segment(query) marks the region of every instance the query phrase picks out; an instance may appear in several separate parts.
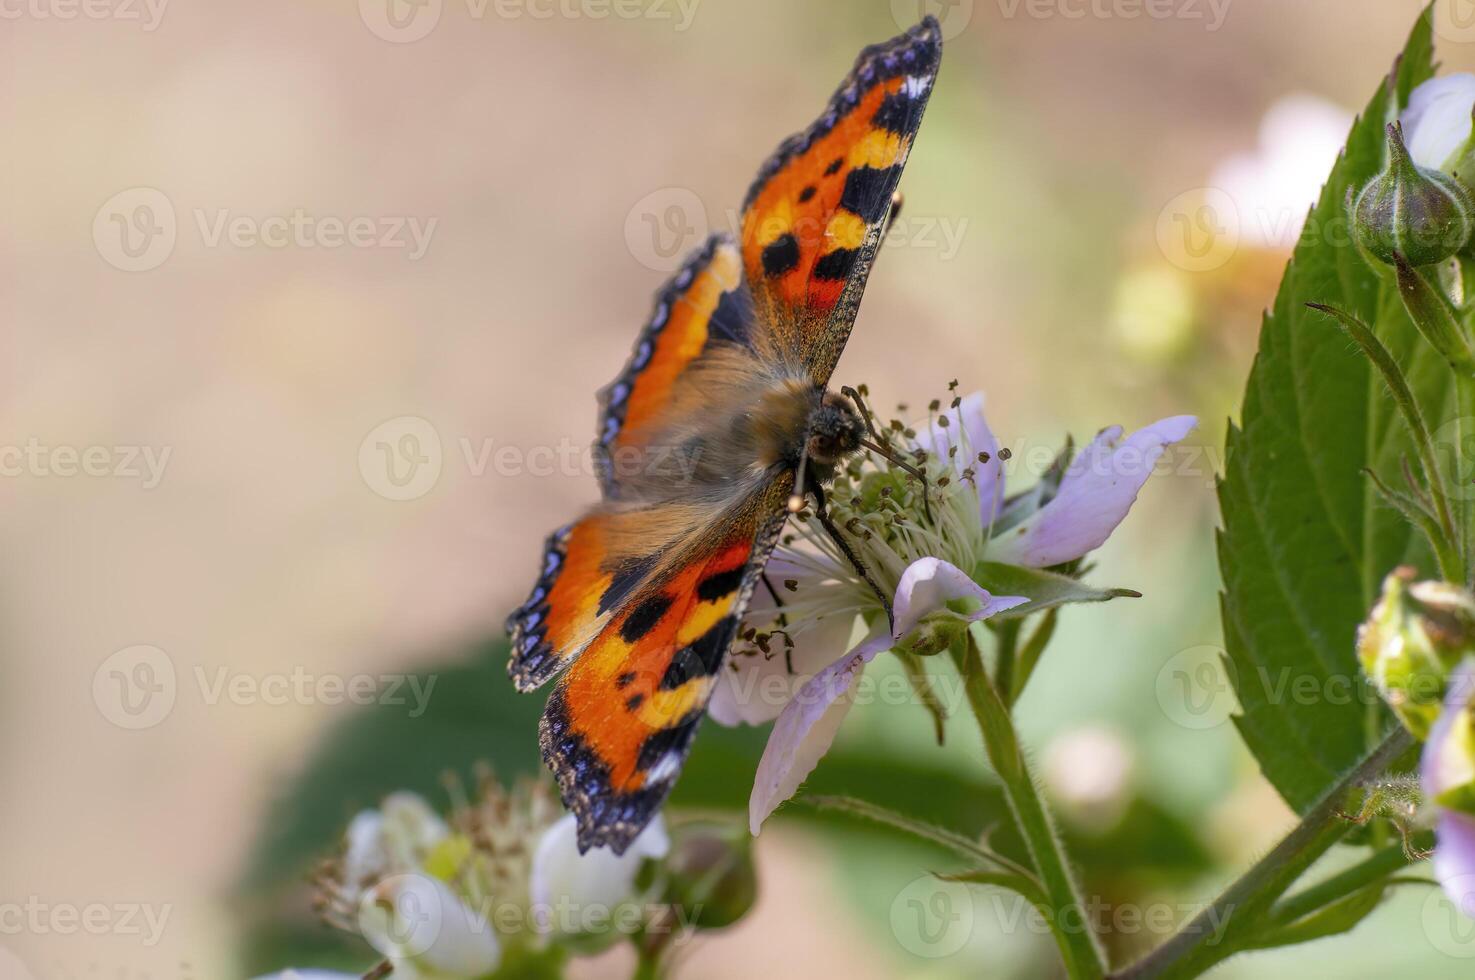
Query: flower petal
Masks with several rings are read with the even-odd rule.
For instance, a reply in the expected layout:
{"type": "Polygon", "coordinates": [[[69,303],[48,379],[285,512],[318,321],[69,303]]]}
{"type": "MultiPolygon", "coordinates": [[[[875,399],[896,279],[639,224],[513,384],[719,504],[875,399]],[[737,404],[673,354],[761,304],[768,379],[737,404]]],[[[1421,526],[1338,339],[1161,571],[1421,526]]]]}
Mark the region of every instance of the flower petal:
{"type": "Polygon", "coordinates": [[[1428,735],[1421,756],[1421,783],[1426,796],[1432,799],[1471,781],[1471,760],[1464,755],[1459,740],[1453,737],[1465,711],[1475,695],[1475,658],[1466,658],[1448,675],[1443,709],[1428,735]]]}
{"type": "MultiPolygon", "coordinates": [[[[794,648],[785,651],[782,637],[773,639],[771,655],[732,656],[718,675],[708,707],[708,715],[718,723],[727,726],[763,724],[774,720],[810,678],[844,654],[855,630],[857,616],[830,615],[814,621],[793,635],[794,648]]],[[[778,555],[768,563],[767,575],[781,591],[785,581],[795,580],[800,594],[812,595],[816,590],[839,587],[809,567],[800,566],[778,555]]],[[[745,623],[765,627],[775,618],[776,603],[762,584],[754,591],[745,623]]]]}
{"type": "Polygon", "coordinates": [[[895,622],[895,639],[900,640],[912,632],[928,614],[946,609],[946,602],[957,600],[976,600],[981,608],[964,617],[972,623],[1029,601],[1027,597],[996,597],[978,585],[965,573],[954,565],[935,557],[925,557],[914,562],[905,570],[898,584],[893,603],[895,622]]]}
{"type": "Polygon", "coordinates": [[[997,441],[986,420],[984,409],[985,400],[983,392],[974,392],[962,398],[958,408],[952,408],[942,414],[949,419],[950,424],[944,428],[935,420],[918,432],[913,445],[932,454],[946,457],[952,448],[957,447],[957,453],[952,455],[954,469],[959,475],[970,466],[974,471],[974,484],[978,493],[981,523],[986,527],[991,523],[1003,499],[1004,483],[997,441]],[[980,463],[977,456],[981,453],[988,453],[988,463],[980,463]]]}
{"type": "Polygon", "coordinates": [[[1450,899],[1468,917],[1475,918],[1475,818],[1453,811],[1442,811],[1436,826],[1436,847],[1432,861],[1434,873],[1450,899]]]}
{"type": "Polygon", "coordinates": [[[574,814],[566,814],[543,833],[535,850],[532,862],[529,886],[534,922],[540,931],[562,931],[553,913],[556,909],[571,908],[577,911],[593,908],[609,910],[632,898],[634,881],[644,859],[665,857],[670,845],[662,817],[659,813],[620,856],[605,848],[595,848],[581,855],[577,846],[577,823],[574,814]]]}
{"type": "Polygon", "coordinates": [[[815,675],[783,709],[777,718],[758,766],[750,802],[750,830],[756,836],[761,825],[779,805],[790,798],[813,770],[830,746],[850,706],[853,686],[866,664],[893,645],[893,639],[882,629],[874,633],[854,649],[815,675]]]}
{"type": "Polygon", "coordinates": [[[493,925],[464,903],[441,879],[422,873],[406,873],[384,879],[365,895],[359,913],[359,930],[374,948],[397,964],[401,960],[453,976],[473,978],[495,970],[500,962],[500,946],[493,925]]]}
{"type": "Polygon", "coordinates": [[[1105,430],[1071,462],[1054,498],[1020,525],[1012,528],[991,544],[988,559],[1032,567],[1048,567],[1076,559],[1102,545],[1127,514],[1166,446],[1184,439],[1198,422],[1193,416],[1177,416],[1157,422],[1120,441],[1120,426],[1105,430]]]}
{"type": "Polygon", "coordinates": [[[1472,110],[1475,106],[1475,74],[1457,73],[1432,79],[1420,85],[1411,93],[1408,107],[1401,117],[1406,144],[1415,163],[1424,167],[1443,169],[1450,159],[1470,137],[1472,126],[1472,110]]]}

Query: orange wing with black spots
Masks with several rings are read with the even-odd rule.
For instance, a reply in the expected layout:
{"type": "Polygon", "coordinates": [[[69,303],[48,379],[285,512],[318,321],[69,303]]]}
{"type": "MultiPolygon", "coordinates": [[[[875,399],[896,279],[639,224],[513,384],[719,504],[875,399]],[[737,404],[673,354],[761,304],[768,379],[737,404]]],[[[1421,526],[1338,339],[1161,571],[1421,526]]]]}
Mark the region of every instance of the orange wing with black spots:
{"type": "Polygon", "coordinates": [[[914,136],[919,128],[940,62],[942,37],[936,20],[929,17],[903,35],[864,49],[823,113],[810,128],[787,139],[763,167],[745,199],[741,233],[744,268],[752,294],[756,316],[772,336],[779,356],[806,369],[817,383],[826,384],[848,336],[914,136]]]}
{"type": "MultiPolygon", "coordinates": [[[[631,597],[560,680],[548,702],[540,728],[541,753],[557,779],[564,802],[577,815],[579,850],[604,845],[621,854],[660,808],[679,773],[755,583],[784,523],[782,513],[772,515],[773,507],[748,507],[746,514],[729,522],[713,540],[700,542],[678,562],[671,574],[631,597]]],[[[782,499],[790,483],[770,488],[769,498],[782,499]]]]}
{"type": "Polygon", "coordinates": [[[607,497],[619,497],[621,471],[644,467],[651,437],[662,430],[680,378],[713,345],[724,343],[747,346],[751,331],[751,303],[743,276],[741,255],[731,236],[720,234],[710,237],[657,294],[651,318],[640,334],[625,370],[599,394],[602,407],[595,452],[602,488],[607,497]]]}
{"type": "Polygon", "coordinates": [[[528,600],[507,622],[514,646],[509,671],[519,690],[532,690],[567,667],[549,699],[539,731],[543,757],[557,778],[565,804],[577,815],[579,847],[606,846],[621,853],[657,812],[678,775],[757,579],[785,522],[784,504],[796,483],[792,459],[758,452],[759,441],[738,434],[765,410],[753,392],[819,391],[826,385],[847,338],[941,55],[937,21],[930,18],[900,37],[865,50],[817,123],[783,143],[763,169],[745,200],[740,239],[714,235],[663,288],[623,373],[601,393],[601,420],[595,452],[604,500],[588,516],[548,538],[542,574],[528,600]],[[692,469],[664,467],[656,457],[660,451],[691,451],[692,469]]]}

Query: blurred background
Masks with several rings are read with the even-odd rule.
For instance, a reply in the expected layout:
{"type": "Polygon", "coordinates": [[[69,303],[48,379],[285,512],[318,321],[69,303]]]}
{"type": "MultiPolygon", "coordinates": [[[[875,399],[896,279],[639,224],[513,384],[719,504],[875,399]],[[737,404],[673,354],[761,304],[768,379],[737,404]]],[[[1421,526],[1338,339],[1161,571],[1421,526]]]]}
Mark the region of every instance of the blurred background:
{"type": "MultiPolygon", "coordinates": [[[[434,790],[439,772],[490,758],[501,772],[534,771],[537,698],[513,696],[502,672],[501,621],[532,584],[542,536],[596,498],[588,458],[597,389],[617,373],[664,277],[709,229],[728,227],[756,168],[783,136],[810,123],[859,50],[934,11],[947,37],[942,71],[903,184],[908,204],[874,274],[838,379],[868,383],[882,406],[983,388],[1000,441],[1019,450],[1192,411],[1204,424],[1098,558],[1094,582],[1139,589],[1145,598],[1065,612],[1058,640],[1020,707],[1021,724],[1095,896],[1188,914],[1292,823],[1227,722],[1234,699],[1213,672],[1219,644],[1212,479],[1267,305],[1304,216],[1357,108],[1374,92],[1422,6],[1419,0],[831,0],[359,0],[0,0],[0,475],[0,976],[201,979],[247,976],[273,965],[364,962],[366,950],[313,923],[302,875],[352,812],[401,784],[434,790]],[[97,929],[24,912],[92,905],[110,910],[97,929]]],[[[816,821],[792,807],[770,823],[756,849],[763,893],[752,917],[690,948],[677,976],[1040,977],[1054,969],[1051,941],[978,888],[943,934],[919,928],[906,911],[941,859],[868,827],[816,821]]],[[[921,709],[863,704],[813,782],[898,805],[926,797],[975,831],[988,822],[989,779],[966,724],[940,750],[921,709]]],[[[1467,976],[1475,947],[1451,942],[1422,889],[1407,889],[1348,938],[1234,961],[1216,976],[1467,976]]],[[[763,733],[706,729],[685,803],[741,808],[763,733]]],[[[1444,70],[1475,69],[1475,22],[1440,11],[1444,70]]],[[[618,951],[577,965],[582,977],[628,975],[618,951]]],[[[1126,922],[1107,937],[1122,956],[1154,939],[1126,922]]]]}

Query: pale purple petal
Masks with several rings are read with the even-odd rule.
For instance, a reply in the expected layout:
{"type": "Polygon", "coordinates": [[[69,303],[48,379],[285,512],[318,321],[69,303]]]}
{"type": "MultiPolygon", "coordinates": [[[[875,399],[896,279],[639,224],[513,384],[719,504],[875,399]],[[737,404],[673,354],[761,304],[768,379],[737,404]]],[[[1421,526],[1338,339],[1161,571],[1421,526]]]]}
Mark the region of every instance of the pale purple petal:
{"type": "Polygon", "coordinates": [[[951,408],[941,414],[949,419],[950,424],[944,428],[935,420],[917,434],[914,446],[945,458],[954,446],[959,450],[952,457],[954,469],[959,475],[970,466],[974,471],[974,481],[979,497],[981,523],[986,527],[991,524],[1003,498],[1004,483],[997,441],[986,420],[984,409],[984,396],[982,392],[974,392],[962,398],[958,408],[951,408]],[[988,463],[978,462],[978,453],[988,453],[988,463]]]}
{"type": "Polygon", "coordinates": [[[1069,466],[1053,499],[1019,526],[1009,529],[990,545],[988,559],[1031,567],[1047,567],[1071,561],[1099,547],[1123,520],[1167,446],[1183,439],[1198,423],[1192,415],[1163,419],[1121,440],[1121,427],[1105,429],[1069,466]]]}
{"type": "Polygon", "coordinates": [[[1421,756],[1421,781],[1424,792],[1431,799],[1470,780],[1470,761],[1459,757],[1459,746],[1454,744],[1451,738],[1463,712],[1475,696],[1475,659],[1467,658],[1452,671],[1448,677],[1443,709],[1426,739],[1421,756]]]}
{"type": "Polygon", "coordinates": [[[1435,875],[1451,901],[1468,917],[1475,919],[1475,818],[1455,811],[1446,810],[1441,813],[1436,826],[1436,847],[1432,862],[1435,875]]]}
{"type": "Polygon", "coordinates": [[[1472,110],[1475,106],[1475,75],[1459,73],[1438,77],[1419,85],[1411,94],[1408,107],[1401,117],[1406,145],[1414,161],[1421,166],[1441,169],[1470,136],[1472,127],[1472,110]]]}
{"type": "Polygon", "coordinates": [[[866,664],[893,645],[893,640],[883,629],[874,633],[853,650],[814,676],[784,708],[777,718],[758,766],[750,802],[750,830],[756,836],[762,823],[782,803],[791,798],[829,748],[851,704],[851,692],[866,664]]]}
{"type": "MultiPolygon", "coordinates": [[[[847,652],[858,616],[824,616],[793,635],[794,649],[785,651],[782,637],[773,637],[771,655],[755,654],[732,655],[718,674],[707,712],[715,722],[727,726],[763,724],[774,720],[807,680],[847,652]]],[[[783,583],[788,579],[798,581],[798,591],[808,596],[826,588],[840,588],[837,582],[805,566],[801,566],[778,554],[769,561],[767,575],[781,595],[786,594],[783,583]]],[[[753,593],[745,623],[762,629],[771,624],[775,614],[775,604],[766,587],[760,583],[753,593]]],[[[824,562],[823,556],[815,556],[817,561],[824,562]]]]}
{"type": "Polygon", "coordinates": [[[979,621],[997,613],[1029,601],[1026,597],[996,597],[978,585],[965,573],[952,564],[935,557],[925,557],[914,562],[904,571],[896,590],[893,605],[896,631],[895,636],[899,640],[912,632],[927,615],[945,608],[947,602],[955,600],[973,600],[980,604],[980,608],[965,617],[971,622],[979,621]]]}

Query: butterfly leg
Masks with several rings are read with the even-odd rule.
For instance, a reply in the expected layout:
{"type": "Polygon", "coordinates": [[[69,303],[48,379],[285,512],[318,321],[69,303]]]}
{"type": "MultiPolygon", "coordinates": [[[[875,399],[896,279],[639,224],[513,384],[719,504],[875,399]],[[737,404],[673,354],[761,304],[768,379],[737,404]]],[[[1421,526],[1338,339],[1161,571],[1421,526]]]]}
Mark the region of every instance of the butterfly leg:
{"type": "Polygon", "coordinates": [[[785,659],[787,672],[791,675],[795,673],[792,660],[793,641],[785,631],[789,625],[786,613],[783,611],[785,604],[769,578],[766,570],[760,575],[765,587],[775,603],[775,607],[779,610],[777,620],[780,628],[774,632],[781,634],[785,639],[785,659]]]}
{"type": "Polygon", "coordinates": [[[894,635],[895,619],[890,598],[871,576],[867,567],[854,551],[839,528],[835,525],[828,512],[825,493],[820,485],[816,484],[809,488],[815,500],[815,513],[822,526],[836,544],[855,570],[870,587],[879,599],[888,618],[888,624],[894,635]]]}

